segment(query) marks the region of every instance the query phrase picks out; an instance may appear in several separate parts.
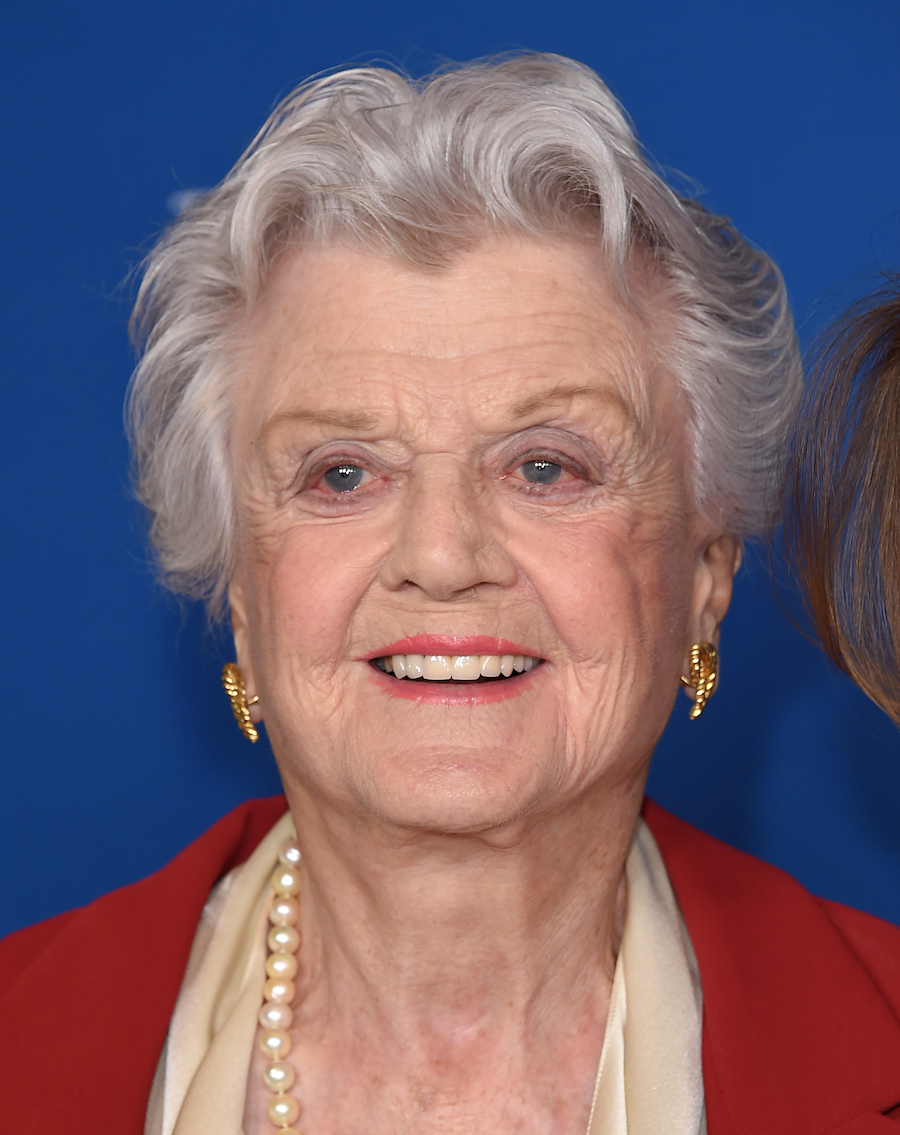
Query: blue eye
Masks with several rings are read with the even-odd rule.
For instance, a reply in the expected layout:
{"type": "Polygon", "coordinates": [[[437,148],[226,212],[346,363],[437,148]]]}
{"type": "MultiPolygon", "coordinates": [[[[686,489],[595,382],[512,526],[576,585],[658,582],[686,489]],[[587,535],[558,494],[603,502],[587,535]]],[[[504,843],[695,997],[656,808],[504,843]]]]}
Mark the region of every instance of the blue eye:
{"type": "Polygon", "coordinates": [[[330,469],[323,475],[323,481],[329,488],[338,493],[345,493],[352,492],[360,486],[365,472],[361,467],[350,464],[341,464],[330,469]]]}
{"type": "Polygon", "coordinates": [[[543,485],[555,483],[563,471],[559,464],[545,459],[537,459],[525,462],[520,468],[523,476],[530,483],[543,485]]]}

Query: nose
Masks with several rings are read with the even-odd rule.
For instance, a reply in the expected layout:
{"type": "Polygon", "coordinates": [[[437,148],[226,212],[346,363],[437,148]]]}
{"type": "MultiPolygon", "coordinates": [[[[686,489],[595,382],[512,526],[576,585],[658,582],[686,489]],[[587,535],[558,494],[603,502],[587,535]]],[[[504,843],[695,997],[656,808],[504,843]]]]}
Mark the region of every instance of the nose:
{"type": "Polygon", "coordinates": [[[390,591],[412,586],[434,600],[447,601],[470,594],[473,590],[486,585],[510,587],[516,580],[515,565],[502,546],[488,491],[478,484],[476,476],[458,456],[440,454],[416,457],[411,466],[407,493],[395,543],[382,564],[382,580],[390,591]]]}

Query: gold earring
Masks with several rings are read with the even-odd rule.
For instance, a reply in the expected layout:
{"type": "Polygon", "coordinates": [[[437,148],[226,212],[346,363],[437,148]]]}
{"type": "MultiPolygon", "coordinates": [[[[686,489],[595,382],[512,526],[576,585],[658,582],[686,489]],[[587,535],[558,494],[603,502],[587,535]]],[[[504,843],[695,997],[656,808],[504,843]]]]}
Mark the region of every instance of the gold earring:
{"type": "Polygon", "coordinates": [[[229,662],[223,667],[222,680],[225,691],[229,698],[234,716],[241,731],[251,742],[257,742],[259,734],[250,717],[249,706],[255,704],[259,701],[258,695],[248,701],[241,668],[235,663],[229,662]]]}
{"type": "Polygon", "coordinates": [[[719,659],[716,647],[710,641],[692,645],[690,657],[690,674],[688,678],[681,676],[681,684],[694,689],[694,702],[689,714],[689,720],[696,720],[702,713],[717,684],[719,669],[719,659]]]}

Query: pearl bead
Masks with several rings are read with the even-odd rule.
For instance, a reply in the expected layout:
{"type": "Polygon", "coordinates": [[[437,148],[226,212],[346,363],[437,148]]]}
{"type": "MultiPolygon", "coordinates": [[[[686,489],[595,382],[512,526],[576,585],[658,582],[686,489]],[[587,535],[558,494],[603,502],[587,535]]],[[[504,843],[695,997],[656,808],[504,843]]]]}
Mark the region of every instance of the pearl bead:
{"type": "Polygon", "coordinates": [[[293,1066],[287,1062],[277,1061],[266,1066],[264,1072],[264,1079],[267,1086],[272,1092],[282,1092],[289,1091],[294,1083],[296,1076],[293,1066]]]}
{"type": "Polygon", "coordinates": [[[290,1052],[291,1046],[290,1036],[282,1030],[265,1030],[260,1037],[260,1047],[264,1056],[271,1060],[284,1060],[290,1052]]]}
{"type": "Polygon", "coordinates": [[[299,921],[300,913],[299,904],[295,898],[284,895],[278,895],[272,903],[269,912],[269,921],[275,925],[295,925],[299,921]]]}
{"type": "Polygon", "coordinates": [[[270,1120],[277,1126],[281,1126],[291,1124],[299,1117],[300,1109],[298,1102],[294,1097],[284,1094],[278,1094],[269,1101],[267,1110],[270,1120]]]}
{"type": "Polygon", "coordinates": [[[280,849],[278,857],[280,863],[285,866],[297,867],[301,859],[301,854],[299,850],[293,842],[289,840],[280,849]]]}
{"type": "Polygon", "coordinates": [[[279,1004],[291,1005],[296,997],[295,983],[287,978],[271,978],[265,982],[264,991],[264,996],[267,1001],[279,1004]]]}
{"type": "Polygon", "coordinates": [[[280,866],[274,872],[271,879],[273,889],[277,895],[296,896],[300,890],[301,880],[299,870],[291,866],[280,866]]]}
{"type": "Polygon", "coordinates": [[[272,927],[268,935],[267,943],[270,951],[284,953],[296,953],[300,944],[300,936],[296,929],[289,925],[278,925],[272,927]]]}
{"type": "Polygon", "coordinates": [[[271,1003],[267,1002],[261,1008],[258,1017],[259,1022],[263,1029],[276,1030],[287,1030],[292,1023],[293,1015],[291,1008],[285,1004],[271,1003]]]}
{"type": "Polygon", "coordinates": [[[284,978],[293,979],[297,972],[298,967],[296,957],[292,954],[277,953],[269,955],[266,964],[267,975],[271,978],[284,978]]]}

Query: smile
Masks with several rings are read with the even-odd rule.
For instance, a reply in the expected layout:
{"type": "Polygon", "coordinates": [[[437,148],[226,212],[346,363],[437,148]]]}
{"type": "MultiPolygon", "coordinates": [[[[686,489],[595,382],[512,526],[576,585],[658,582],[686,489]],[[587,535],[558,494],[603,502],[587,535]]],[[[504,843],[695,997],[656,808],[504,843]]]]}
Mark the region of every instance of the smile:
{"type": "Polygon", "coordinates": [[[517,674],[526,673],[542,662],[540,658],[524,655],[502,654],[411,654],[385,655],[371,659],[371,664],[377,669],[398,679],[422,679],[435,682],[473,682],[509,679],[517,674]]]}

